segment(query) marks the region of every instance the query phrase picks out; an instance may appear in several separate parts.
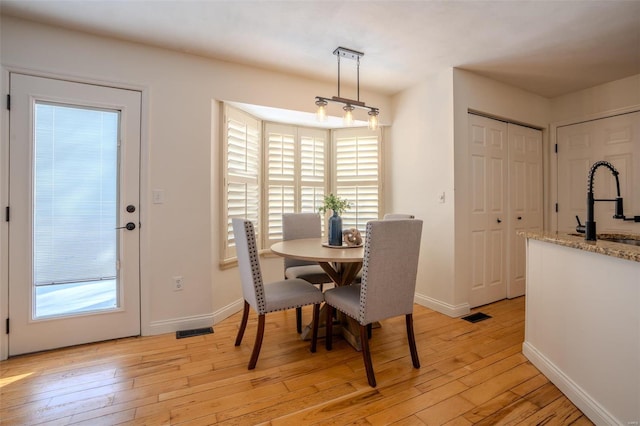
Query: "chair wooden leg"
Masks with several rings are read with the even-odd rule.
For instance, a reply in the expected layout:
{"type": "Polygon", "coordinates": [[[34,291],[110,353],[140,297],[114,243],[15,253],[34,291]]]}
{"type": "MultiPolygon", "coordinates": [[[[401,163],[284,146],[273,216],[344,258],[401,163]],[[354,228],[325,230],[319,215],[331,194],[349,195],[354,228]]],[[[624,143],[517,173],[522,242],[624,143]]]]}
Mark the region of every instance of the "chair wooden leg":
{"type": "Polygon", "coordinates": [[[408,340],[409,345],[413,364],[414,368],[420,368],[420,363],[417,350],[413,326],[413,321],[412,314],[406,314],[406,324],[408,340]]]}
{"type": "Polygon", "coordinates": [[[303,308],[300,307],[296,308],[296,327],[298,334],[301,334],[302,332],[302,309],[303,308]]]}
{"type": "Polygon", "coordinates": [[[245,300],[244,304],[244,308],[240,326],[238,332],[235,343],[235,346],[239,346],[241,344],[246,327],[248,319],[250,307],[250,306],[245,300]]]}
{"type": "Polygon", "coordinates": [[[330,304],[325,304],[326,310],[325,333],[325,346],[327,351],[332,350],[332,336],[333,314],[333,308],[330,304]]]}
{"type": "Polygon", "coordinates": [[[372,328],[373,324],[372,323],[368,323],[370,324],[367,324],[367,334],[369,339],[371,339],[372,335],[372,328]]]}
{"type": "Polygon", "coordinates": [[[255,368],[261,348],[264,333],[265,325],[265,314],[263,314],[258,316],[258,326],[254,345],[251,357],[248,365],[248,369],[251,370],[255,368]]]}
{"type": "Polygon", "coordinates": [[[363,358],[367,375],[369,385],[372,387],[376,387],[376,381],[372,363],[367,332],[367,325],[360,325],[360,334],[362,350],[363,358]]]}
{"type": "Polygon", "coordinates": [[[318,329],[319,325],[320,309],[320,304],[314,304],[313,309],[312,335],[311,340],[311,347],[310,352],[315,353],[316,352],[317,342],[318,329]]]}

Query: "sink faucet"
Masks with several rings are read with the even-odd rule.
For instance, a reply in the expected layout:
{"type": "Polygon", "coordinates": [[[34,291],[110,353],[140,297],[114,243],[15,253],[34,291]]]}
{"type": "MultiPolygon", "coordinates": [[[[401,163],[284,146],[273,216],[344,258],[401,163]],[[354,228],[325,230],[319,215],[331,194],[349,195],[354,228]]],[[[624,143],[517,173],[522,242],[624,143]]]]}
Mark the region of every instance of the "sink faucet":
{"type": "Polygon", "coordinates": [[[593,164],[589,172],[588,177],[587,208],[587,218],[585,224],[585,240],[596,241],[596,223],[594,217],[594,210],[595,202],[606,201],[616,202],[614,218],[617,219],[625,219],[623,212],[623,200],[620,194],[619,173],[612,164],[606,161],[598,161],[593,164]],[[595,199],[593,191],[594,177],[595,171],[602,166],[608,168],[614,176],[616,181],[617,197],[614,199],[595,199]]]}

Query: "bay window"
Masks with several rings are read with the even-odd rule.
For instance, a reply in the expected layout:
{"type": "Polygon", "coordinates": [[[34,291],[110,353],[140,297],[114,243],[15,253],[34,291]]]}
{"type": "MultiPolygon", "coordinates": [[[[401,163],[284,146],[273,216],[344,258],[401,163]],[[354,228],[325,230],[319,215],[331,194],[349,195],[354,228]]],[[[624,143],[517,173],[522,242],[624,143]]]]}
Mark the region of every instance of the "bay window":
{"type": "Polygon", "coordinates": [[[231,106],[225,105],[222,149],[224,190],[222,194],[222,227],[224,231],[221,264],[232,262],[235,257],[235,245],[230,219],[237,217],[247,218],[254,223],[259,249],[268,249],[270,245],[282,239],[282,214],[293,212],[317,212],[326,194],[332,192],[349,200],[353,207],[343,214],[343,227],[356,227],[363,232],[367,221],[380,218],[381,213],[380,132],[361,128],[329,130],[276,123],[265,122],[231,106]]]}

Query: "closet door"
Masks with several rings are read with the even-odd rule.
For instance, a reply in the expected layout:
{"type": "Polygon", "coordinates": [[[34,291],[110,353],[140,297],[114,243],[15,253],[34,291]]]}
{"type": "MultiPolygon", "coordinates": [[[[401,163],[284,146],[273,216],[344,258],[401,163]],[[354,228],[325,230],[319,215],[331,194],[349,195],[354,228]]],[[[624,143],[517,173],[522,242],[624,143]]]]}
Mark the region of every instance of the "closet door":
{"type": "Polygon", "coordinates": [[[507,123],[475,115],[469,114],[470,188],[470,233],[469,238],[471,287],[469,297],[471,308],[506,298],[507,292],[507,230],[508,211],[507,196],[508,168],[507,164],[508,154],[507,123]]]}
{"type": "Polygon", "coordinates": [[[542,230],[543,223],[542,131],[480,116],[469,114],[470,190],[470,228],[469,243],[470,287],[469,304],[474,307],[504,299],[521,296],[525,293],[526,257],[525,239],[517,235],[518,231],[542,230]]]}
{"type": "Polygon", "coordinates": [[[508,250],[509,261],[508,266],[508,274],[507,297],[511,298],[520,296],[525,294],[526,259],[526,251],[525,238],[517,235],[517,231],[541,231],[543,227],[543,186],[542,163],[542,131],[509,123],[508,128],[509,151],[508,156],[509,181],[508,250]]]}

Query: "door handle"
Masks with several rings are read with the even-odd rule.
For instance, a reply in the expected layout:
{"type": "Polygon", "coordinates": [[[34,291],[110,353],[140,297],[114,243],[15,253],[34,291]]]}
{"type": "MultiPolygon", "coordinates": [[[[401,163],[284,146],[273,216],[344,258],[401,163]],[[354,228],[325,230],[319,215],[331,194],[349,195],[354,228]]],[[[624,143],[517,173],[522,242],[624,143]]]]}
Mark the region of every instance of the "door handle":
{"type": "Polygon", "coordinates": [[[518,220],[522,220],[522,217],[520,216],[517,217],[518,220]]]}
{"type": "Polygon", "coordinates": [[[497,220],[497,223],[501,223],[502,221],[499,217],[497,220]]]}
{"type": "Polygon", "coordinates": [[[131,222],[129,222],[125,226],[114,228],[117,229],[126,229],[130,231],[135,229],[136,227],[135,223],[131,222]]]}

